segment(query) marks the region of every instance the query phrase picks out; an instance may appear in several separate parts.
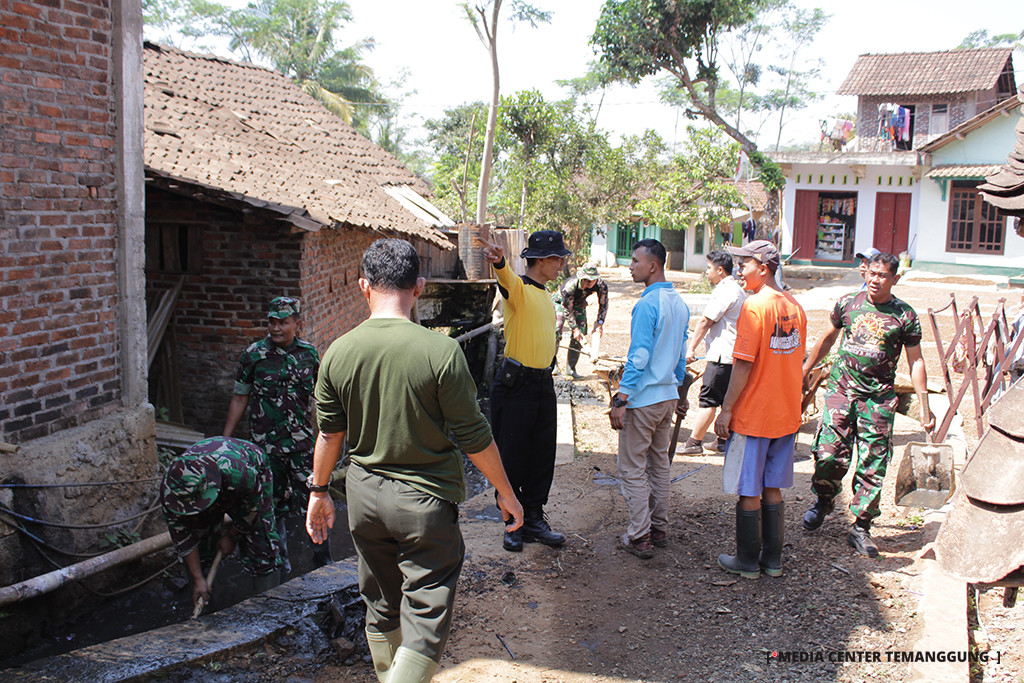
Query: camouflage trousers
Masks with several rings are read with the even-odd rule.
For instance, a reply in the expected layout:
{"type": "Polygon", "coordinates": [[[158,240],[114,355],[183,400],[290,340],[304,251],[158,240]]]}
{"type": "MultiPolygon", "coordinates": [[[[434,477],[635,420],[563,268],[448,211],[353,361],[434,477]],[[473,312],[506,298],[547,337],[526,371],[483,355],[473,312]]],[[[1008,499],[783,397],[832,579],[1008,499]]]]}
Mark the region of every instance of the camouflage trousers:
{"type": "MultiPolygon", "coordinates": [[[[584,337],[588,331],[588,324],[585,309],[571,310],[566,309],[560,301],[555,301],[556,319],[556,341],[560,344],[565,322],[569,320],[569,329],[578,328],[584,337]]],[[[567,356],[567,364],[571,369],[575,369],[579,359],[582,346],[576,338],[571,336],[567,356]]]]}
{"type": "Polygon", "coordinates": [[[312,454],[308,452],[296,452],[292,453],[267,455],[273,477],[273,497],[275,513],[278,519],[284,519],[289,513],[300,513],[304,515],[308,502],[307,479],[312,471],[312,454]]]}
{"type": "Polygon", "coordinates": [[[858,458],[852,482],[851,512],[859,519],[869,522],[880,514],[879,505],[881,491],[886,469],[892,454],[892,433],[897,398],[895,394],[885,397],[848,397],[838,391],[825,394],[825,407],[812,447],[816,463],[811,489],[820,497],[832,499],[838,495],[842,480],[850,467],[854,445],[858,446],[858,458]]]}

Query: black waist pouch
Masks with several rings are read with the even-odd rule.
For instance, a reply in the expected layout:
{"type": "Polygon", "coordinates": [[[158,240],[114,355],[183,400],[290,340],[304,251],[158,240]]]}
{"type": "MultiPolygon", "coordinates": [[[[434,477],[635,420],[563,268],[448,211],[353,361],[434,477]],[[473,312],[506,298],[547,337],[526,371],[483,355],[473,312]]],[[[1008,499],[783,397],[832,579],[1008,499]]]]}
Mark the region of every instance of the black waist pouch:
{"type": "Polygon", "coordinates": [[[506,358],[499,369],[497,378],[500,383],[510,388],[515,387],[519,381],[523,368],[522,364],[510,358],[506,358]]]}

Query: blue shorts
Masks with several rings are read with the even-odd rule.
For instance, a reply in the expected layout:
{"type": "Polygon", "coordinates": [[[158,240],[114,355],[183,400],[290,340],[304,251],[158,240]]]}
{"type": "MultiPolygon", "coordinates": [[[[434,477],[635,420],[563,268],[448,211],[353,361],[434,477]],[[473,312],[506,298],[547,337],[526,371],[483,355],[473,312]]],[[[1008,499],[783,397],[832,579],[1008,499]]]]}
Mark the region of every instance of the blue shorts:
{"type": "Polygon", "coordinates": [[[790,488],[793,484],[795,434],[776,438],[754,437],[733,432],[727,441],[723,471],[723,489],[725,493],[748,497],[759,497],[764,488],[790,488]]]}

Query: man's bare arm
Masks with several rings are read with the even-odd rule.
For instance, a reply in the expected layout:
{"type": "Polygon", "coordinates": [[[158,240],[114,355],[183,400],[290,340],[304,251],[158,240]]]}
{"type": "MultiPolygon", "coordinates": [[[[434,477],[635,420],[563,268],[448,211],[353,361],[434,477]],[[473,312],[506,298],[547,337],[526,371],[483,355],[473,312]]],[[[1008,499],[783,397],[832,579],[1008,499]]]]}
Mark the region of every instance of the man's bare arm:
{"type": "Polygon", "coordinates": [[[498,494],[498,504],[506,521],[510,515],[514,520],[506,526],[506,530],[511,531],[520,528],[523,522],[523,509],[514,492],[508,479],[502,464],[497,446],[493,440],[485,449],[476,453],[466,453],[473,463],[495,488],[498,494]]]}
{"type": "Polygon", "coordinates": [[[249,402],[249,394],[234,394],[230,402],[222,436],[227,437],[231,437],[242,418],[245,412],[249,402]]]}
{"type": "Polygon", "coordinates": [[[713,325],[713,321],[706,317],[701,316],[696,323],[693,334],[688,342],[687,355],[687,360],[692,361],[696,359],[696,350],[699,344],[713,325]]]}
{"type": "MultiPolygon", "coordinates": [[[[346,432],[341,432],[329,434],[320,432],[315,443],[311,483],[324,486],[330,482],[331,475],[340,455],[346,432]]],[[[314,543],[323,543],[328,537],[329,531],[333,526],[335,515],[334,505],[328,492],[319,493],[311,492],[307,512],[306,529],[314,543]]]]}
{"type": "Polygon", "coordinates": [[[754,362],[736,358],[734,362],[730,377],[730,382],[714,427],[716,435],[723,439],[728,438],[730,433],[730,426],[733,408],[749,380],[754,362]]]}
{"type": "Polygon", "coordinates": [[[805,360],[802,370],[805,379],[813,368],[828,354],[843,328],[832,327],[831,331],[829,332],[816,343],[811,352],[805,360]]]}
{"type": "Polygon", "coordinates": [[[935,417],[930,411],[928,398],[926,366],[920,345],[906,348],[906,354],[911,376],[912,384],[920,402],[921,427],[927,432],[931,432],[935,425],[935,417]]]}

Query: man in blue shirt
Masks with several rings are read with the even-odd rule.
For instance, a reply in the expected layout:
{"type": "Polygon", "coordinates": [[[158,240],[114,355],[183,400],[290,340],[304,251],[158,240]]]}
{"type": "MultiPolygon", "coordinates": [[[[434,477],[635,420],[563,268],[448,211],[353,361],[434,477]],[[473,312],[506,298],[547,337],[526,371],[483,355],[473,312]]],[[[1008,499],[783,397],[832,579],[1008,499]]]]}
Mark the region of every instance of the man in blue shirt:
{"type": "Polygon", "coordinates": [[[668,455],[673,414],[684,417],[688,406],[686,399],[686,356],[689,309],[667,280],[664,271],[666,255],[665,247],[655,239],[644,239],[634,244],[630,269],[633,282],[641,282],[647,287],[632,312],[630,349],[618,392],[613,398],[610,419],[612,428],[619,431],[618,469],[621,490],[629,511],[629,525],[620,542],[624,549],[642,559],[653,558],[652,546],[665,547],[669,541],[667,531],[670,488],[670,460],[668,455]]]}

